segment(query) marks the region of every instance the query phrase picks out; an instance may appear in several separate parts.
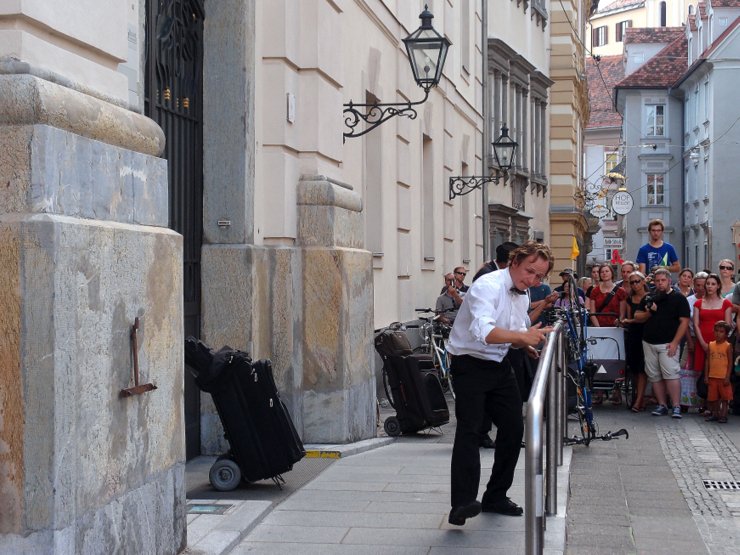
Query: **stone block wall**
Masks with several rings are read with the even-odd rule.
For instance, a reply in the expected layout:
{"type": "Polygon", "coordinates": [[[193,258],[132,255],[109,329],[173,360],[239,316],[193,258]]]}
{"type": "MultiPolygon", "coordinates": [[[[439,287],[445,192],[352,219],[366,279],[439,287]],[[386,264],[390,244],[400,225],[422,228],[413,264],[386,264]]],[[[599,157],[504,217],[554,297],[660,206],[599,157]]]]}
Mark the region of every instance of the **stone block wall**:
{"type": "Polygon", "coordinates": [[[0,553],[176,553],[186,545],[184,478],[182,237],[168,229],[166,161],[156,157],[161,147],[161,131],[145,117],[124,113],[131,126],[115,126],[115,118],[126,110],[26,75],[0,77],[0,89],[17,93],[0,97],[0,306],[0,458],[0,553]],[[137,352],[141,383],[155,383],[157,390],[131,397],[122,397],[120,391],[133,385],[132,323],[140,317],[137,352]],[[90,110],[78,112],[73,125],[51,125],[48,117],[82,103],[90,110]],[[102,126],[116,127],[115,139],[108,143],[102,126]],[[26,97],[20,92],[35,88],[44,92],[26,97]],[[127,132],[136,149],[124,148],[127,132]]]}

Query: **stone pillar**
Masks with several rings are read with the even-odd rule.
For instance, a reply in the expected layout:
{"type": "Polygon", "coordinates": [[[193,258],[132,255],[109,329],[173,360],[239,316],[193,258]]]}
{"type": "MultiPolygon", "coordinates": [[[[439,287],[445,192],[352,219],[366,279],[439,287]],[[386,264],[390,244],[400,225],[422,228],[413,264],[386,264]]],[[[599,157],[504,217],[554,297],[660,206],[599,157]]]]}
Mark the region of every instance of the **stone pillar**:
{"type": "Polygon", "coordinates": [[[321,176],[303,176],[298,185],[298,236],[302,252],[302,309],[303,425],[304,441],[321,443],[348,442],[374,437],[376,432],[373,333],[373,282],[371,253],[363,249],[362,200],[349,186],[321,176]]]}
{"type": "Polygon", "coordinates": [[[185,547],[185,486],[184,482],[182,237],[168,229],[167,161],[157,157],[163,151],[164,135],[151,120],[110,103],[26,73],[0,74],[0,305],[3,313],[0,319],[0,553],[175,553],[185,547]],[[140,317],[137,352],[142,383],[155,383],[157,390],[131,397],[121,397],[120,391],[133,385],[131,326],[140,317]]]}

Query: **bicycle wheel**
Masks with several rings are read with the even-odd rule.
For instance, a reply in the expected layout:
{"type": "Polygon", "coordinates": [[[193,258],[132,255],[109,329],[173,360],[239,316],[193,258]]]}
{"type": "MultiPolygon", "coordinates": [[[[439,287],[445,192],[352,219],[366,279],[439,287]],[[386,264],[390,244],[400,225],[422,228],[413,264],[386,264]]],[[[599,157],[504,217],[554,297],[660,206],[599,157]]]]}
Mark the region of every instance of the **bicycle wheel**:
{"type": "Polygon", "coordinates": [[[585,414],[584,409],[579,407],[578,412],[579,426],[581,434],[583,445],[589,446],[592,435],[592,431],[585,414]]]}
{"type": "Polygon", "coordinates": [[[453,399],[455,399],[455,395],[453,379],[451,373],[451,359],[449,354],[445,350],[444,357],[444,366],[445,380],[450,393],[453,399]]]}

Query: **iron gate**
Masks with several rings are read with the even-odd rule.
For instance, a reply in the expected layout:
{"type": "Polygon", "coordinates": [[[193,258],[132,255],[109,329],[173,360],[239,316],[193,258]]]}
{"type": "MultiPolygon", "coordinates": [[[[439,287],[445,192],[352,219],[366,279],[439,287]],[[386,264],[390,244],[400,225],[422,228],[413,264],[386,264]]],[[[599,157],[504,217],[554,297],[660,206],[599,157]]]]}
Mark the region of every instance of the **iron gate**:
{"type": "MultiPolygon", "coordinates": [[[[202,103],[203,25],[205,16],[203,0],[146,0],[145,40],[146,44],[145,114],[159,124],[166,136],[166,146],[164,156],[168,161],[169,199],[169,226],[183,236],[183,272],[185,335],[200,336],[200,306],[201,296],[200,267],[202,236],[203,168],[202,103]]],[[[187,459],[200,454],[200,410],[199,391],[190,373],[185,371],[185,414],[187,459]]]]}

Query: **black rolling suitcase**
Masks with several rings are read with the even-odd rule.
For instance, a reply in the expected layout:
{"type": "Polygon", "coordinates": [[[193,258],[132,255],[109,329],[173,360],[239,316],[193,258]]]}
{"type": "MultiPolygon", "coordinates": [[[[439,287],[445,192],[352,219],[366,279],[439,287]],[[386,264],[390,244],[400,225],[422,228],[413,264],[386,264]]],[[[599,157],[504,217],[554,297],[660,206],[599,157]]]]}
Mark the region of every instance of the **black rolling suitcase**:
{"type": "Polygon", "coordinates": [[[392,436],[414,433],[428,428],[440,426],[449,422],[449,411],[442,387],[438,378],[433,372],[425,371],[422,361],[413,356],[390,356],[385,364],[393,400],[393,406],[396,411],[396,416],[386,418],[384,425],[385,432],[392,436]]]}
{"type": "Polygon", "coordinates": [[[282,480],[281,474],[292,469],[293,464],[305,456],[305,451],[287,410],[280,398],[274,380],[270,361],[258,361],[254,364],[246,353],[226,347],[215,353],[204,344],[189,337],[186,341],[186,363],[193,368],[197,385],[204,391],[211,393],[230,446],[230,452],[219,457],[209,472],[210,483],[219,491],[228,491],[236,488],[242,479],[251,482],[271,478],[279,485],[282,480]]]}

